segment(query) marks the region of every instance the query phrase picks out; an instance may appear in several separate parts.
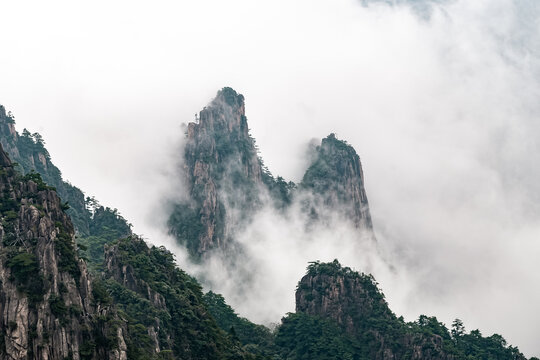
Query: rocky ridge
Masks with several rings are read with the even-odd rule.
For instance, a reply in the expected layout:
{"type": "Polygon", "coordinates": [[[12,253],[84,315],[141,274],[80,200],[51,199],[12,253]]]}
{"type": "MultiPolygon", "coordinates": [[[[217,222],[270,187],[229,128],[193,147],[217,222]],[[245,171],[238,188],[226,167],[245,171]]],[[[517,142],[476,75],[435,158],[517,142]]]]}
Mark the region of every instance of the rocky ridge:
{"type": "Polygon", "coordinates": [[[223,88],[209,105],[200,112],[197,121],[187,124],[187,139],[184,151],[184,172],[190,200],[176,205],[169,221],[171,232],[182,243],[186,245],[192,254],[199,256],[214,249],[227,250],[231,244],[235,229],[245,223],[248,213],[256,208],[260,202],[259,196],[264,174],[261,162],[258,157],[254,141],[250,136],[245,113],[244,97],[229,88],[223,88]]]}
{"type": "MultiPolygon", "coordinates": [[[[114,359],[127,359],[121,345],[123,341],[121,330],[114,335],[115,350],[96,346],[96,334],[93,319],[108,313],[109,309],[95,306],[93,299],[92,284],[84,262],[78,258],[73,227],[63,205],[54,190],[47,186],[36,173],[22,176],[13,169],[13,165],[0,146],[0,190],[2,194],[1,209],[2,220],[0,230],[0,279],[2,286],[0,297],[0,359],[30,358],[35,359],[95,359],[99,358],[114,359]]],[[[102,335],[109,329],[102,329],[102,335]]]]}
{"type": "Polygon", "coordinates": [[[258,155],[254,139],[250,136],[245,110],[244,96],[229,88],[223,88],[212,102],[200,112],[195,122],[188,123],[186,134],[186,143],[183,155],[184,162],[183,177],[188,189],[188,199],[175,205],[168,222],[170,231],[195,259],[200,259],[215,250],[225,253],[240,253],[234,236],[256,216],[257,210],[264,206],[272,206],[285,215],[288,208],[296,200],[302,201],[307,223],[323,223],[334,217],[350,222],[360,231],[373,232],[360,159],[352,147],[332,134],[322,140],[321,145],[313,148],[312,161],[305,174],[301,183],[297,185],[280,177],[275,178],[265,167],[263,161],[258,155]]]}
{"type": "Polygon", "coordinates": [[[83,237],[103,235],[104,230],[99,220],[95,221],[96,210],[101,210],[100,214],[107,213],[109,218],[113,216],[119,230],[117,236],[122,237],[130,235],[131,231],[127,222],[114,210],[101,206],[93,199],[85,199],[85,194],[78,188],[63,179],[61,171],[53,163],[45,146],[45,142],[39,133],[32,133],[25,128],[20,135],[15,128],[15,117],[10,113],[6,113],[4,106],[0,105],[0,143],[12,161],[16,163],[16,169],[24,174],[35,172],[40,174],[44,182],[54,188],[63,201],[69,203],[67,213],[70,217],[78,236],[83,237]],[[92,202],[94,209],[90,212],[88,200],[92,202]]]}
{"type": "Polygon", "coordinates": [[[335,134],[331,134],[322,140],[320,145],[315,147],[312,154],[313,159],[303,177],[300,187],[313,195],[309,206],[312,216],[321,219],[329,211],[339,214],[341,218],[350,220],[356,228],[373,230],[368,200],[364,186],[364,178],[360,158],[352,146],[343,141],[336,138],[335,134]]]}

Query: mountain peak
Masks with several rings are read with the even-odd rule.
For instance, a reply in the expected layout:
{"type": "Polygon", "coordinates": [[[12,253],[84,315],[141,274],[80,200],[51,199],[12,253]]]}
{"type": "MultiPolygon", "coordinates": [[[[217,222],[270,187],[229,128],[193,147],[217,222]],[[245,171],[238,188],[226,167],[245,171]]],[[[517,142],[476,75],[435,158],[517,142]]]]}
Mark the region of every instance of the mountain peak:
{"type": "Polygon", "coordinates": [[[259,188],[262,183],[263,171],[253,139],[250,135],[245,112],[244,97],[231,88],[225,87],[219,91],[214,99],[201,111],[195,122],[188,124],[186,145],[184,149],[185,175],[191,202],[176,205],[169,220],[170,232],[187,246],[191,254],[197,257],[212,249],[226,249],[232,240],[234,229],[246,221],[248,213],[259,205],[259,188]]]}
{"type": "Polygon", "coordinates": [[[232,107],[244,107],[244,96],[238,93],[230,87],[225,87],[219,90],[213,102],[222,101],[228,105],[232,107]]]}
{"type": "Polygon", "coordinates": [[[364,178],[360,159],[354,148],[345,141],[339,139],[332,133],[321,141],[321,145],[314,148],[312,155],[313,159],[304,176],[301,184],[303,188],[308,189],[313,193],[318,195],[318,203],[313,204],[313,212],[323,214],[325,209],[336,210],[352,221],[357,228],[363,228],[372,229],[372,224],[368,201],[364,185],[364,178]]]}

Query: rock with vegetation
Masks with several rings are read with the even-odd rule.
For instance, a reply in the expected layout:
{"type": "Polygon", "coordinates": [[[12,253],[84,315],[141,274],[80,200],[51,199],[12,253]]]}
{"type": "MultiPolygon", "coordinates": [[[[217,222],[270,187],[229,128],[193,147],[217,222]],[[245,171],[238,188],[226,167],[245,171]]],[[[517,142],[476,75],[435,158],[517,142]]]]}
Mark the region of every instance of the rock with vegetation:
{"type": "MultiPolygon", "coordinates": [[[[127,360],[152,359],[314,359],[369,359],[384,360],[407,359],[455,360],[504,359],[525,360],[524,356],[497,334],[486,337],[477,330],[466,332],[462,320],[456,319],[450,330],[435,318],[422,315],[415,322],[406,322],[391,311],[373,277],[341,266],[337,260],[330,263],[312,262],[298,285],[296,295],[296,313],[287,314],[275,331],[238,316],[221,295],[210,292],[205,294],[196,280],[177,267],[173,254],[163,247],[149,246],[131,232],[130,226],[117,211],[103,206],[63,180],[59,171],[52,163],[40,135],[26,131],[20,136],[14,128],[14,117],[0,106],[0,359],[78,360],[109,359],[127,360]],[[12,163],[2,145],[19,164],[12,163]]],[[[313,160],[299,185],[272,176],[258,156],[254,141],[249,134],[242,95],[225,87],[187,130],[188,141],[184,153],[189,199],[176,205],[169,221],[171,232],[199,259],[214,249],[231,254],[239,250],[234,243],[235,231],[247,224],[266,200],[285,215],[297,196],[303,203],[309,221],[326,221],[328,212],[343,217],[359,229],[372,229],[359,156],[351,146],[331,135],[313,149],[313,160]]]]}
{"type": "Polygon", "coordinates": [[[74,228],[55,190],[46,184],[38,173],[29,173],[25,175],[18,173],[0,145],[0,191],[1,195],[0,210],[1,221],[0,232],[0,359],[98,359],[126,359],[122,333],[117,331],[111,334],[111,327],[98,328],[96,322],[100,316],[110,315],[109,308],[95,305],[91,280],[84,262],[78,257],[78,250],[74,240],[74,228]],[[111,343],[105,344],[98,340],[107,336],[111,343]]]}
{"type": "Polygon", "coordinates": [[[338,214],[341,218],[351,220],[355,227],[365,229],[372,229],[372,224],[366,192],[364,186],[364,178],[360,159],[353,147],[345,142],[336,138],[335,134],[331,134],[322,140],[321,145],[312,148],[312,161],[303,177],[300,187],[313,195],[307,206],[313,218],[323,220],[328,213],[338,214]]]}
{"type": "Polygon", "coordinates": [[[188,124],[186,144],[183,155],[185,179],[189,200],[176,205],[169,219],[170,231],[190,252],[194,257],[198,257],[214,249],[226,250],[230,248],[235,230],[249,219],[249,215],[260,203],[260,191],[263,184],[264,172],[262,162],[258,157],[255,143],[249,132],[245,110],[244,97],[230,88],[223,88],[212,102],[200,112],[196,121],[188,124]]]}
{"type": "Polygon", "coordinates": [[[168,222],[170,231],[196,260],[215,250],[225,253],[239,253],[235,235],[256,216],[256,211],[266,204],[272,206],[285,216],[295,197],[303,201],[307,223],[324,222],[333,216],[352,223],[356,228],[371,231],[371,220],[360,160],[354,149],[345,142],[337,139],[333,133],[322,141],[321,145],[313,148],[312,161],[299,186],[280,177],[274,177],[264,165],[263,160],[258,155],[255,140],[250,136],[245,110],[244,97],[230,88],[222,88],[212,102],[200,112],[195,122],[188,123],[186,134],[186,142],[183,154],[184,165],[183,172],[188,198],[175,205],[168,222]]]}
{"type": "Polygon", "coordinates": [[[382,360],[399,359],[467,359],[525,359],[518,349],[508,345],[500,335],[495,334],[489,337],[483,337],[477,329],[467,334],[460,319],[455,321],[451,331],[434,317],[421,315],[417,321],[409,323],[404,322],[403,318],[397,318],[388,307],[383,294],[372,276],[357,272],[343,266],[336,260],[330,263],[313,262],[309,265],[307,273],[299,282],[296,294],[296,313],[287,315],[283,320],[276,337],[276,343],[281,349],[282,356],[287,359],[378,359],[382,360]]]}
{"type": "Polygon", "coordinates": [[[77,235],[77,242],[89,250],[85,255],[90,262],[90,270],[95,270],[97,266],[103,259],[103,245],[117,239],[131,235],[130,224],[119,214],[117,210],[102,206],[93,198],[85,197],[84,193],[78,188],[63,180],[61,172],[52,162],[51,158],[45,146],[45,141],[39,133],[32,133],[24,129],[21,136],[16,130],[14,116],[10,113],[6,113],[5,108],[0,104],[0,143],[8,155],[15,163],[16,169],[24,174],[30,174],[35,173],[39,174],[43,182],[55,189],[62,201],[62,205],[70,217],[77,235]]]}
{"type": "Polygon", "coordinates": [[[220,329],[210,314],[204,301],[201,287],[197,281],[178,268],[171,253],[163,247],[148,247],[143,240],[132,236],[107,247],[105,257],[105,272],[101,284],[109,295],[110,299],[119,309],[127,326],[127,350],[129,359],[160,359],[164,358],[177,359],[256,359],[253,355],[243,349],[237,338],[220,329]]]}
{"type": "MultiPolygon", "coordinates": [[[[178,268],[171,253],[164,248],[148,247],[144,241],[134,236],[119,240],[106,247],[103,270],[94,278],[88,273],[85,261],[80,258],[72,224],[55,190],[46,184],[38,173],[19,174],[0,146],[0,191],[2,195],[0,206],[0,359],[114,359],[256,359],[255,355],[243,349],[237,338],[219,328],[207,309],[200,286],[197,281],[178,268]]],[[[116,220],[103,214],[105,223],[116,220]]]]}

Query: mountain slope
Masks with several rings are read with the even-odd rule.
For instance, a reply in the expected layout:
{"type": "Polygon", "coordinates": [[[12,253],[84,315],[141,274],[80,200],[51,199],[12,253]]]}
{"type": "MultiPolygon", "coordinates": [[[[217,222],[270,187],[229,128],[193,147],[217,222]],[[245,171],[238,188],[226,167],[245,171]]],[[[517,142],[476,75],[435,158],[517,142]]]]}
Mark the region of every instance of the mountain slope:
{"type": "Polygon", "coordinates": [[[272,207],[285,216],[287,211],[295,201],[302,201],[306,225],[329,222],[334,218],[349,221],[360,231],[373,232],[360,159],[352,147],[332,134],[322,140],[321,145],[313,148],[311,163],[299,185],[286,181],[281,177],[276,178],[267,170],[258,154],[254,139],[250,136],[245,110],[244,96],[229,88],[222,88],[212,102],[200,112],[197,121],[187,124],[187,137],[183,155],[184,166],[182,170],[184,181],[187,187],[187,199],[175,205],[168,222],[170,233],[176,237],[179,243],[185,246],[194,259],[200,259],[212,252],[224,254],[241,254],[236,237],[257,215],[257,211],[266,206],[272,207]]]}
{"type": "Polygon", "coordinates": [[[489,337],[483,337],[477,329],[466,334],[460,321],[456,320],[451,332],[434,317],[420,316],[418,320],[412,323],[406,323],[392,313],[372,276],[356,272],[346,267],[342,267],[337,260],[331,263],[314,262],[309,265],[307,273],[299,282],[296,294],[296,313],[287,315],[283,320],[276,337],[276,343],[281,349],[281,354],[287,359],[379,359],[383,360],[398,359],[508,359],[525,360],[517,348],[507,345],[505,340],[499,335],[495,334],[489,337]]]}
{"type": "Polygon", "coordinates": [[[352,221],[355,227],[372,230],[372,224],[366,192],[364,186],[364,178],[360,159],[353,147],[343,141],[336,138],[335,134],[331,134],[322,140],[321,145],[314,148],[312,156],[313,160],[304,174],[300,187],[314,194],[310,208],[312,215],[317,218],[324,217],[325,212],[332,211],[337,213],[343,218],[347,218],[352,221]]]}
{"type": "Polygon", "coordinates": [[[55,191],[44,183],[39,174],[31,173],[23,176],[14,169],[13,165],[0,146],[0,190],[2,194],[0,238],[0,279],[2,286],[0,296],[0,359],[26,358],[39,359],[95,359],[99,358],[116,359],[126,358],[121,345],[123,340],[121,331],[110,334],[110,327],[96,328],[92,319],[99,314],[106,315],[110,313],[109,309],[94,306],[91,282],[84,262],[79,259],[75,243],[73,226],[55,191]],[[111,340],[111,348],[97,345],[96,338],[108,335],[111,340]]]}
{"type": "Polygon", "coordinates": [[[24,174],[35,172],[39,174],[45,183],[54,188],[64,203],[78,237],[78,242],[89,249],[87,256],[91,262],[91,268],[95,269],[98,263],[103,260],[103,245],[117,239],[131,235],[131,226],[116,210],[101,206],[94,198],[86,198],[83,192],[78,188],[63,180],[61,172],[53,163],[40,134],[32,133],[24,129],[21,136],[16,130],[14,117],[10,114],[6,114],[5,108],[0,104],[0,143],[10,158],[18,164],[17,169],[24,174]]]}
{"type": "Polygon", "coordinates": [[[170,252],[163,248],[149,247],[141,240],[133,236],[113,243],[106,248],[104,271],[95,279],[88,273],[85,261],[79,258],[73,227],[63,204],[52,187],[48,186],[37,173],[19,174],[0,146],[0,190],[2,194],[0,205],[1,224],[0,229],[0,359],[111,359],[251,359],[255,357],[241,348],[240,343],[227,333],[219,329],[204,303],[200,284],[177,267],[170,252]]]}

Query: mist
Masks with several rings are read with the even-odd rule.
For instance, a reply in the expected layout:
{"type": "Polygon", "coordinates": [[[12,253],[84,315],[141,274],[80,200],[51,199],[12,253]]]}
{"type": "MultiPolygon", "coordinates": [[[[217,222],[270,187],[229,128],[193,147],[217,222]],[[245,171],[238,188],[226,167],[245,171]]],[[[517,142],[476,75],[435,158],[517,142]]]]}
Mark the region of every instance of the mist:
{"type": "Polygon", "coordinates": [[[68,180],[108,206],[116,207],[150,242],[172,246],[182,267],[189,265],[178,247],[165,235],[163,199],[183,196],[178,174],[183,132],[180,124],[188,122],[225,85],[245,94],[248,121],[263,158],[272,173],[298,182],[306,168],[305,144],[333,132],[353,145],[361,157],[378,248],[357,249],[347,225],[336,225],[337,233],[322,229],[313,239],[297,229],[294,215],[286,223],[267,207],[240,238],[252,255],[250,263],[260,281],[259,310],[252,303],[224,294],[242,316],[265,322],[279,322],[279,314],[294,310],[294,287],[309,261],[339,259],[343,264],[375,275],[393,311],[411,321],[421,314],[434,315],[448,325],[458,316],[469,330],[479,328],[483,334],[499,333],[529,356],[539,356],[540,303],[540,207],[540,121],[540,4],[532,0],[380,1],[376,2],[307,0],[262,2],[205,0],[196,2],[99,1],[3,2],[1,12],[0,102],[14,113],[19,131],[25,128],[42,133],[52,158],[68,180]]]}

